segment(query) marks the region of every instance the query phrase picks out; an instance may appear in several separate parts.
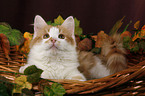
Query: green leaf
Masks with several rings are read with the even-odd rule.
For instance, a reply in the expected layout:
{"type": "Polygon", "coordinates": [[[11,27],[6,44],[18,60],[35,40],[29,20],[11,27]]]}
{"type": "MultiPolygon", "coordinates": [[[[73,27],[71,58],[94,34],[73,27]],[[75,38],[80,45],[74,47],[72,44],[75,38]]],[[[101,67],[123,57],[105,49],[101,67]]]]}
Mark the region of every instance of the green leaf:
{"type": "Polygon", "coordinates": [[[131,20],[126,26],[122,33],[126,31],[128,27],[132,22],[131,20]]]}
{"type": "MultiPolygon", "coordinates": [[[[78,36],[82,35],[83,31],[82,28],[78,27],[80,26],[80,21],[76,18],[74,18],[75,26],[75,35],[79,35],[78,36]]],[[[57,25],[61,25],[64,21],[64,19],[59,15],[55,20],[54,18],[54,23],[53,23],[50,21],[47,22],[48,25],[57,26],[57,25]]]]}
{"type": "Polygon", "coordinates": [[[39,69],[34,65],[27,67],[24,71],[25,76],[26,75],[30,75],[37,72],[39,70],[41,69],[39,69]]]}
{"type": "Polygon", "coordinates": [[[64,19],[59,15],[55,20],[54,18],[54,23],[60,25],[64,22],[64,19]]]}
{"type": "Polygon", "coordinates": [[[124,37],[123,38],[123,47],[127,49],[130,49],[130,43],[132,40],[132,38],[128,36],[124,37]]]}
{"type": "Polygon", "coordinates": [[[129,51],[134,52],[135,52],[135,53],[139,51],[139,46],[138,45],[134,45],[136,46],[134,47],[129,51]]]}
{"type": "Polygon", "coordinates": [[[75,27],[75,35],[81,36],[83,32],[82,28],[78,27],[75,27]]]}
{"type": "Polygon", "coordinates": [[[9,29],[9,27],[2,25],[0,25],[0,31],[10,30],[9,29]]]}
{"type": "Polygon", "coordinates": [[[123,43],[128,43],[133,39],[131,37],[127,36],[125,37],[123,37],[123,43]]]}
{"type": "Polygon", "coordinates": [[[0,96],[9,96],[9,95],[7,91],[7,87],[4,85],[6,84],[0,83],[0,96]]]}
{"type": "Polygon", "coordinates": [[[4,22],[0,22],[0,25],[2,25],[6,27],[11,30],[12,29],[10,25],[8,23],[4,22]]]}
{"type": "Polygon", "coordinates": [[[44,95],[47,96],[55,96],[53,90],[47,86],[45,86],[44,89],[44,95]]]}
{"type": "Polygon", "coordinates": [[[75,26],[75,27],[79,27],[80,25],[80,21],[76,18],[74,18],[75,26]]]}
{"type": "Polygon", "coordinates": [[[129,42],[125,42],[124,44],[123,42],[123,47],[126,49],[130,49],[130,47],[129,42]]]}
{"type": "Polygon", "coordinates": [[[52,21],[49,21],[45,23],[49,24],[47,25],[51,25],[52,21]]]}
{"type": "Polygon", "coordinates": [[[61,25],[59,24],[53,23],[50,25],[54,26],[61,25]]]}
{"type": "Polygon", "coordinates": [[[24,42],[24,38],[23,35],[19,30],[13,29],[8,25],[4,24],[6,25],[3,24],[1,25],[0,26],[0,33],[2,33],[6,35],[9,41],[11,46],[15,45],[19,45],[23,43],[24,42]]]}
{"type": "Polygon", "coordinates": [[[33,83],[39,82],[41,74],[42,74],[43,70],[39,69],[34,65],[28,67],[24,70],[24,74],[28,76],[27,77],[28,82],[33,83]]]}
{"type": "Polygon", "coordinates": [[[44,91],[45,96],[63,96],[66,92],[64,88],[63,88],[61,84],[57,83],[53,83],[51,86],[51,88],[47,86],[45,86],[44,91]]]}
{"type": "Polygon", "coordinates": [[[111,36],[115,34],[116,32],[117,34],[118,29],[122,26],[123,22],[121,21],[125,18],[123,16],[123,18],[117,21],[114,25],[112,29],[110,30],[109,35],[111,36]]]}
{"type": "Polygon", "coordinates": [[[139,48],[143,49],[144,51],[145,49],[145,41],[143,40],[142,39],[139,43],[139,48]]]}
{"type": "Polygon", "coordinates": [[[7,35],[10,42],[11,47],[12,46],[15,45],[19,45],[23,43],[24,42],[24,38],[22,33],[18,30],[17,29],[13,29],[9,35],[7,35]]]}
{"type": "Polygon", "coordinates": [[[53,83],[51,87],[51,88],[56,95],[58,96],[62,96],[66,93],[64,88],[63,88],[61,84],[57,83],[53,83]]]}
{"type": "Polygon", "coordinates": [[[30,75],[27,76],[27,78],[28,82],[32,83],[36,83],[40,81],[40,77],[42,72],[37,72],[35,73],[34,73],[30,75]]]}

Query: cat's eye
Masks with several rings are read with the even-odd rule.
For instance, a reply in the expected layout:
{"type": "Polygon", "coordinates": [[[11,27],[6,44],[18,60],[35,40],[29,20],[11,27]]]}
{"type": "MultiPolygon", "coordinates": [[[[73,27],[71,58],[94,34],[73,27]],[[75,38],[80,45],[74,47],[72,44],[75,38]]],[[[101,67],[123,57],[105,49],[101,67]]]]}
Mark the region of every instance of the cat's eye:
{"type": "Polygon", "coordinates": [[[43,39],[45,39],[49,38],[49,34],[45,34],[43,37],[43,39]]]}
{"type": "Polygon", "coordinates": [[[59,34],[58,38],[63,39],[65,39],[65,36],[63,34],[59,34]]]}

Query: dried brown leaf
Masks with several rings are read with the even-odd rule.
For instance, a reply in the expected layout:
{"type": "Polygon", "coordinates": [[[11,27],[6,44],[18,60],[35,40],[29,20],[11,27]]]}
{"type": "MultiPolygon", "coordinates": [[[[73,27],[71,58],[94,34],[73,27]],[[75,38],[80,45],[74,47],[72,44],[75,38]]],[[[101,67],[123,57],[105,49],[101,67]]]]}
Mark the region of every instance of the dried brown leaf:
{"type": "Polygon", "coordinates": [[[10,44],[8,38],[6,36],[6,34],[5,36],[2,32],[0,35],[1,46],[7,59],[10,60],[12,59],[9,57],[10,49],[10,44]]]}

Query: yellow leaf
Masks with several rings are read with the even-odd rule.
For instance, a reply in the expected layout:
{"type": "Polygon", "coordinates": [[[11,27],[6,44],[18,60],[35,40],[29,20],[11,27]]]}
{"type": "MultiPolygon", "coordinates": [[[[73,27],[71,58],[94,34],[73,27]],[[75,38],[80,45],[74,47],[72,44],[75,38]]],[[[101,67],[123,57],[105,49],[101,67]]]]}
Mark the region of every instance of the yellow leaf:
{"type": "Polygon", "coordinates": [[[27,32],[24,33],[24,38],[30,40],[32,40],[33,35],[31,33],[27,32]]]}
{"type": "Polygon", "coordinates": [[[137,29],[139,28],[140,23],[139,19],[134,25],[134,28],[137,29]]]}
{"type": "Polygon", "coordinates": [[[13,89],[13,93],[23,93],[21,91],[22,89],[23,88],[16,85],[16,86],[18,86],[13,89]]]}
{"type": "Polygon", "coordinates": [[[60,25],[64,22],[63,18],[59,15],[55,20],[54,18],[54,23],[58,25],[60,25]]]}
{"type": "Polygon", "coordinates": [[[27,81],[27,77],[25,75],[21,75],[21,76],[16,78],[15,81],[15,83],[19,85],[23,85],[25,81],[26,82],[27,81]]]}
{"type": "Polygon", "coordinates": [[[32,89],[32,84],[28,82],[27,81],[27,76],[23,75],[22,75],[19,77],[15,78],[15,81],[16,85],[13,90],[13,93],[21,93],[22,89],[27,88],[28,89],[32,89]]]}
{"type": "Polygon", "coordinates": [[[24,35],[25,40],[23,45],[20,49],[20,50],[23,54],[24,57],[28,57],[25,55],[28,54],[30,49],[29,48],[30,43],[33,37],[33,34],[29,33],[30,32],[25,32],[24,35]]]}
{"type": "Polygon", "coordinates": [[[142,26],[141,30],[145,30],[145,25],[143,25],[143,28],[142,26]]]}
{"type": "Polygon", "coordinates": [[[30,89],[32,89],[32,84],[28,82],[25,83],[25,88],[30,89]]]}
{"type": "Polygon", "coordinates": [[[133,36],[132,41],[134,41],[139,38],[141,39],[145,39],[145,25],[140,29],[142,30],[137,33],[135,33],[134,38],[133,36]]]}
{"type": "Polygon", "coordinates": [[[132,37],[132,41],[135,41],[138,37],[139,39],[139,36],[140,32],[136,33],[135,32],[133,39],[132,37]]]}
{"type": "Polygon", "coordinates": [[[140,37],[141,38],[143,39],[145,36],[145,30],[141,30],[140,37]]]}

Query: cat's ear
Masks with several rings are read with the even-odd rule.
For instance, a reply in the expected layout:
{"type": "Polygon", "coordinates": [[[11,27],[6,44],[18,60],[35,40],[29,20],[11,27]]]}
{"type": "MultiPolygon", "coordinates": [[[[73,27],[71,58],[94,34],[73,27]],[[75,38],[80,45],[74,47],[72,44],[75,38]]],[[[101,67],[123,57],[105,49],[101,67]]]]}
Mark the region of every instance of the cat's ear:
{"type": "Polygon", "coordinates": [[[34,33],[33,40],[39,33],[38,32],[43,28],[46,26],[47,26],[47,24],[43,18],[41,16],[37,15],[36,14],[34,21],[34,33]]]}
{"type": "Polygon", "coordinates": [[[63,23],[61,26],[67,29],[70,34],[71,34],[74,39],[75,39],[74,32],[74,25],[75,27],[73,16],[69,16],[63,23]]]}

